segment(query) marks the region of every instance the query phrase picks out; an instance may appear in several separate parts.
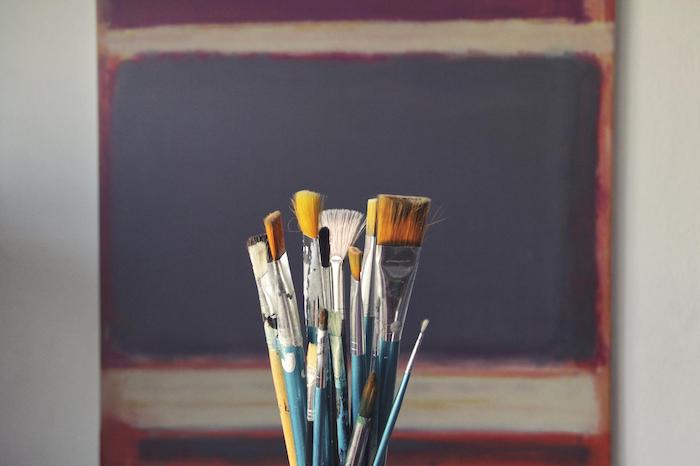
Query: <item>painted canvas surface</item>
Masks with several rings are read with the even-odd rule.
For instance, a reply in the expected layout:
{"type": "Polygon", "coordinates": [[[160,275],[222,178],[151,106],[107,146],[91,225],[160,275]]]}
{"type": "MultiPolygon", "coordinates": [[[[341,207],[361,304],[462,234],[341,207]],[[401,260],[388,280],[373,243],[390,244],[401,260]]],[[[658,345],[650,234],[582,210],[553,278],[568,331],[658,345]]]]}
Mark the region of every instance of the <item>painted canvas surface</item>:
{"type": "MultiPolygon", "coordinates": [[[[247,236],[260,230],[262,214],[289,205],[290,194],[305,187],[329,194],[328,206],[363,209],[366,199],[380,192],[429,195],[444,221],[429,229],[405,328],[415,330],[426,315],[432,320],[391,445],[389,465],[605,466],[610,464],[610,218],[614,5],[612,0],[333,1],[105,0],[99,3],[102,380],[101,465],[106,466],[283,465],[286,461],[246,243],[247,236]]],[[[289,223],[286,239],[298,292],[301,273],[301,234],[289,223]]]]}

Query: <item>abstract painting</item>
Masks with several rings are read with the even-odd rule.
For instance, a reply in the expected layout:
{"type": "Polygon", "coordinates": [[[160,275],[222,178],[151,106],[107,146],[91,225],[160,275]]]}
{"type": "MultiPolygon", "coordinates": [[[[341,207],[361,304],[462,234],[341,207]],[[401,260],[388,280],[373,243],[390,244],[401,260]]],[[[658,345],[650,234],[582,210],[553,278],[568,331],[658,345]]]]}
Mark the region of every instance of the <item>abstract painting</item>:
{"type": "MultiPolygon", "coordinates": [[[[214,0],[100,0],[99,9],[101,297],[101,466],[165,466],[282,465],[287,462],[259,318],[258,300],[245,247],[246,238],[262,229],[262,214],[288,206],[291,193],[306,188],[329,194],[328,206],[363,209],[366,199],[380,192],[427,194],[440,209],[441,222],[429,228],[406,326],[415,329],[426,315],[432,321],[392,441],[389,465],[546,466],[605,466],[610,464],[610,256],[614,0],[325,0],[271,1],[214,0]]],[[[289,246],[290,254],[299,293],[301,248],[289,246]]],[[[301,245],[301,234],[289,223],[287,243],[301,245]]]]}

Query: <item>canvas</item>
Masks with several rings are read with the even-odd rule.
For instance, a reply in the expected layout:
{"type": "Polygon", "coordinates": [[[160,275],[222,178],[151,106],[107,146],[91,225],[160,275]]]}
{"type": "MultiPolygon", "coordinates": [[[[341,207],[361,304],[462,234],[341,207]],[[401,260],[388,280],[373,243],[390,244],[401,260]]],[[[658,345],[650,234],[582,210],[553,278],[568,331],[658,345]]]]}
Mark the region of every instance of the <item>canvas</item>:
{"type": "MultiPolygon", "coordinates": [[[[99,3],[101,298],[102,385],[101,462],[103,466],[283,465],[286,461],[245,239],[262,230],[262,215],[279,207],[287,217],[290,194],[304,187],[329,194],[328,206],[364,209],[365,200],[381,192],[428,195],[439,210],[428,232],[406,325],[406,334],[425,317],[432,319],[391,445],[388,465],[606,466],[610,464],[610,219],[614,9],[613,0],[332,1],[106,0],[99,3]]],[[[298,295],[301,289],[301,234],[289,222],[287,240],[298,295]]]]}

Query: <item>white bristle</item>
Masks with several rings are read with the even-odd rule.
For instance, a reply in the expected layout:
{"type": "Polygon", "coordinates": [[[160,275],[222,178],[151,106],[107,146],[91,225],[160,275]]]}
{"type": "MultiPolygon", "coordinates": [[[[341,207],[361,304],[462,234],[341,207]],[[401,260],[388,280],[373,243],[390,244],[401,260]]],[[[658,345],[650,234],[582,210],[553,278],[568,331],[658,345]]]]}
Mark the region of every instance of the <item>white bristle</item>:
{"type": "Polygon", "coordinates": [[[421,333],[424,333],[426,330],[429,324],[429,320],[428,319],[424,319],[422,322],[421,327],[421,333]]]}
{"type": "Polygon", "coordinates": [[[268,265],[267,258],[268,255],[266,242],[262,241],[248,246],[248,250],[254,275],[256,280],[261,278],[267,270],[268,265]]]}
{"type": "Polygon", "coordinates": [[[331,256],[337,256],[344,259],[349,249],[353,244],[364,227],[364,214],[357,211],[346,209],[330,209],[322,211],[320,216],[321,226],[328,227],[330,234],[330,242],[331,256]]]}

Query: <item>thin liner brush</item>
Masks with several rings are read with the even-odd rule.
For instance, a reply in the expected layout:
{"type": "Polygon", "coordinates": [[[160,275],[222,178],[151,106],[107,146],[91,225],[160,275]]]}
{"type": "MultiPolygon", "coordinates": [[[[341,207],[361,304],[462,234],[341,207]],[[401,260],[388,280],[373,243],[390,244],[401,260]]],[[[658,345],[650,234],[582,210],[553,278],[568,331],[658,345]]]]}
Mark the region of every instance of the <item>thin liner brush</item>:
{"type": "Polygon", "coordinates": [[[290,409],[297,461],[298,465],[306,465],[306,399],[304,373],[305,367],[303,341],[295,293],[285,245],[281,213],[277,210],[264,218],[264,223],[267,236],[270,254],[268,266],[272,282],[267,285],[272,289],[275,307],[278,318],[278,338],[280,346],[281,361],[285,376],[285,385],[290,409]]]}
{"type": "Polygon", "coordinates": [[[330,233],[331,256],[330,260],[332,280],[331,284],[332,300],[329,315],[329,339],[331,348],[332,362],[336,393],[338,454],[341,464],[344,463],[349,433],[347,393],[347,383],[342,330],[345,311],[345,302],[343,267],[343,263],[349,248],[353,244],[363,227],[363,213],[346,209],[331,209],[322,211],[321,216],[321,224],[329,229],[330,233]]]}
{"type": "Polygon", "coordinates": [[[364,314],[363,328],[365,339],[366,367],[367,371],[373,369],[376,352],[376,334],[375,329],[376,307],[374,297],[374,280],[373,276],[374,266],[374,260],[376,244],[376,234],[375,230],[376,222],[376,208],[377,198],[372,198],[367,201],[366,227],[365,232],[364,250],[361,267],[361,283],[362,307],[364,314]]]}
{"type": "Polygon", "coordinates": [[[277,331],[276,316],[274,316],[270,307],[270,298],[266,296],[261,283],[264,275],[268,272],[268,265],[267,260],[268,254],[267,235],[259,235],[248,238],[247,247],[257,287],[264,332],[267,344],[274,389],[276,397],[288,459],[290,466],[297,466],[297,462],[290,414],[284,382],[284,376],[277,344],[277,331]]]}
{"type": "Polygon", "coordinates": [[[405,395],[415,360],[417,352],[422,342],[423,337],[429,323],[427,318],[422,321],[420,332],[417,338],[407,364],[402,381],[393,403],[375,458],[373,466],[379,466],[383,463],[383,459],[387,451],[390,438],[401,408],[402,402],[405,395]]]}
{"type": "Polygon", "coordinates": [[[369,376],[362,392],[361,402],[355,422],[348,450],[345,466],[360,466],[363,462],[369,438],[371,421],[376,397],[376,375],[373,371],[369,376]]]}
{"type": "Polygon", "coordinates": [[[330,462],[329,457],[328,436],[328,419],[327,402],[326,402],[329,378],[327,377],[329,358],[329,354],[327,330],[328,312],[323,308],[319,313],[318,325],[316,334],[317,340],[315,345],[317,362],[316,381],[314,389],[315,404],[316,408],[314,413],[313,432],[312,466],[328,466],[330,462]]]}
{"type": "Polygon", "coordinates": [[[365,337],[363,330],[363,314],[360,284],[362,253],[358,248],[353,246],[349,248],[348,255],[351,273],[350,290],[350,339],[351,361],[351,424],[355,424],[354,423],[359,411],[361,398],[366,376],[365,337]]]}
{"type": "Polygon", "coordinates": [[[302,235],[303,282],[304,312],[306,328],[306,336],[308,344],[306,362],[307,406],[307,465],[311,463],[315,393],[316,373],[316,329],[319,311],[323,306],[323,289],[321,272],[320,251],[318,236],[319,230],[319,216],[323,206],[324,197],[320,194],[309,190],[303,190],[295,193],[292,199],[292,204],[302,235]]]}
{"type": "MultiPolygon", "coordinates": [[[[401,337],[418,266],[419,258],[431,200],[425,197],[387,195],[378,195],[377,200],[377,221],[376,225],[377,243],[375,258],[375,295],[379,306],[377,318],[378,332],[378,342],[376,364],[376,370],[379,383],[379,401],[373,439],[374,445],[378,445],[379,433],[383,431],[389,415],[389,409],[394,393],[401,337]]],[[[383,465],[385,460],[384,455],[378,464],[383,465]]]]}

